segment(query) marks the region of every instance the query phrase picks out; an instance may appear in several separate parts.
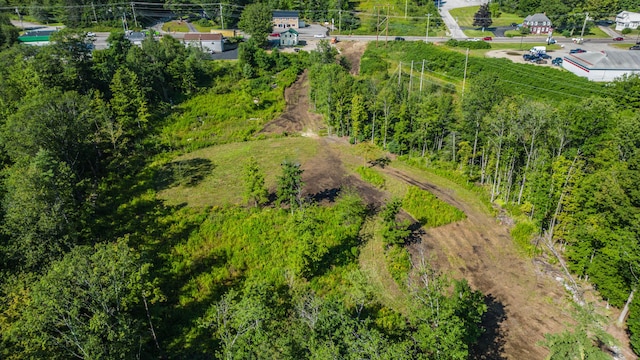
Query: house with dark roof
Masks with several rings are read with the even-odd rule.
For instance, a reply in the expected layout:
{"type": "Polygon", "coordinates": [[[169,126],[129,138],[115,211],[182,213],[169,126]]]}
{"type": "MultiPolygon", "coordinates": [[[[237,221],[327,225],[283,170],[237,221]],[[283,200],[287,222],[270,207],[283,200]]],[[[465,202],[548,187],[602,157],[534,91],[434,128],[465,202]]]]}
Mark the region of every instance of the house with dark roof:
{"type": "Polygon", "coordinates": [[[537,14],[530,15],[525,18],[522,25],[524,28],[528,28],[531,34],[547,34],[553,30],[551,21],[545,14],[541,13],[535,13],[537,14]]]}
{"type": "Polygon", "coordinates": [[[585,77],[592,81],[611,81],[624,75],[640,74],[640,52],[636,51],[597,51],[593,52],[587,51],[588,52],[571,54],[564,56],[562,64],[563,68],[579,76],[585,77]]]}
{"type": "Polygon", "coordinates": [[[128,29],[125,33],[125,38],[129,40],[132,44],[139,46],[141,46],[142,42],[146,37],[146,34],[142,32],[137,32],[129,30],[128,29]]]}
{"type": "Polygon", "coordinates": [[[273,12],[273,26],[279,28],[299,28],[300,24],[299,17],[299,11],[285,11],[277,10],[273,12]]]}
{"type": "Polygon", "coordinates": [[[183,43],[187,46],[192,46],[196,47],[200,49],[204,52],[211,53],[220,53],[224,51],[224,36],[220,33],[186,33],[183,39],[183,43]]]}
{"type": "Polygon", "coordinates": [[[616,16],[616,25],[615,30],[619,31],[623,30],[627,28],[632,29],[638,29],[640,26],[640,13],[631,12],[627,11],[623,11],[616,16]]]}
{"type": "Polygon", "coordinates": [[[287,31],[280,33],[280,38],[279,42],[280,46],[294,46],[298,45],[298,41],[299,33],[295,30],[293,28],[289,28],[287,31]]]}

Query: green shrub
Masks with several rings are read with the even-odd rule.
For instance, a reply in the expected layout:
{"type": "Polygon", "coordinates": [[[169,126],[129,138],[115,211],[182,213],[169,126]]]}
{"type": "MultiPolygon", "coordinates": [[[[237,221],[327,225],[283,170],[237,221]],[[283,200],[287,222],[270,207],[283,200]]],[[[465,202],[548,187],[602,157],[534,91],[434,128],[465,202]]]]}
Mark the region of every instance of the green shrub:
{"type": "Polygon", "coordinates": [[[472,49],[491,49],[491,45],[488,43],[484,41],[473,41],[463,40],[461,41],[453,39],[451,39],[446,42],[447,47],[448,46],[453,47],[458,47],[472,49]]]}
{"type": "Polygon", "coordinates": [[[630,34],[632,31],[632,29],[628,28],[626,28],[622,30],[621,33],[627,35],[625,34],[630,34]]]}
{"type": "Polygon", "coordinates": [[[528,221],[524,221],[516,224],[516,225],[511,231],[511,235],[519,250],[528,256],[533,257],[539,252],[531,241],[537,232],[536,225],[532,222],[528,221]]]}
{"type": "Polygon", "coordinates": [[[466,216],[462,211],[440,200],[435,196],[429,192],[414,186],[410,186],[403,201],[403,208],[424,226],[429,227],[436,227],[464,219],[466,216]]]}
{"type": "Polygon", "coordinates": [[[411,263],[410,256],[408,252],[403,246],[399,245],[393,245],[388,248],[385,254],[388,270],[391,275],[396,282],[401,286],[406,286],[406,282],[408,277],[409,272],[411,269],[411,263]]]}
{"type": "Polygon", "coordinates": [[[375,186],[380,188],[384,188],[385,184],[385,179],[375,170],[369,167],[361,166],[356,169],[356,172],[361,176],[363,180],[375,186]]]}

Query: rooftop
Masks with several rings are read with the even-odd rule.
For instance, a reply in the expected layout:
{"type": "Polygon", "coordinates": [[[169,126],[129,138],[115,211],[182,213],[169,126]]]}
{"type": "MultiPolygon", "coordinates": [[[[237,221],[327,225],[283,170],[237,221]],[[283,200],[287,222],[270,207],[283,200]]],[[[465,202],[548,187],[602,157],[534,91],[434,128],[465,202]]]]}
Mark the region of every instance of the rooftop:
{"type": "Polygon", "coordinates": [[[640,53],[632,51],[604,51],[600,52],[590,52],[570,54],[564,57],[590,70],[640,70],[640,53]]]}
{"type": "Polygon", "coordinates": [[[298,18],[299,16],[299,12],[297,11],[287,11],[275,10],[277,11],[273,11],[273,17],[276,18],[298,18]]]}
{"type": "Polygon", "coordinates": [[[550,20],[545,14],[541,13],[535,13],[537,14],[530,15],[526,17],[524,21],[525,23],[532,22],[550,22],[550,20]]]}
{"type": "Polygon", "coordinates": [[[627,11],[623,11],[616,16],[616,21],[626,21],[635,22],[640,21],[640,13],[631,12],[627,11]]]}
{"type": "Polygon", "coordinates": [[[188,33],[184,35],[184,40],[187,41],[193,41],[197,40],[202,41],[202,40],[209,41],[218,41],[222,40],[223,36],[221,33],[188,33]]]}

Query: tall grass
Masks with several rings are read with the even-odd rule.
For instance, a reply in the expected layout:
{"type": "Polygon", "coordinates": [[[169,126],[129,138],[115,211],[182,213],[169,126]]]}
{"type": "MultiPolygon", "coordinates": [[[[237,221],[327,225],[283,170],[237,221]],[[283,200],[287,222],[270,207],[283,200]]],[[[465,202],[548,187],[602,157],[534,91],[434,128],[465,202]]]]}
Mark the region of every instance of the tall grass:
{"type": "Polygon", "coordinates": [[[282,72],[273,77],[265,77],[254,79],[245,79],[239,80],[232,77],[223,77],[207,92],[193,97],[176,107],[176,111],[167,121],[168,125],[164,128],[161,136],[163,140],[170,148],[191,151],[208,146],[248,140],[267,122],[273,119],[284,110],[285,104],[283,92],[285,88],[293,83],[297,77],[297,72],[294,68],[282,72]]]}
{"type": "Polygon", "coordinates": [[[436,227],[440,226],[464,219],[466,216],[462,211],[440,200],[435,196],[429,192],[414,186],[410,186],[403,201],[403,208],[424,226],[429,227],[436,227]]]}
{"type": "Polygon", "coordinates": [[[372,168],[364,166],[359,166],[361,167],[356,168],[356,172],[361,176],[363,180],[379,188],[384,188],[385,184],[385,180],[383,176],[378,173],[377,171],[372,168]]]}
{"type": "Polygon", "coordinates": [[[511,229],[511,235],[513,239],[516,244],[519,251],[525,255],[529,257],[533,257],[539,254],[540,250],[532,242],[533,238],[537,233],[537,227],[533,222],[529,221],[520,221],[511,229]]]}

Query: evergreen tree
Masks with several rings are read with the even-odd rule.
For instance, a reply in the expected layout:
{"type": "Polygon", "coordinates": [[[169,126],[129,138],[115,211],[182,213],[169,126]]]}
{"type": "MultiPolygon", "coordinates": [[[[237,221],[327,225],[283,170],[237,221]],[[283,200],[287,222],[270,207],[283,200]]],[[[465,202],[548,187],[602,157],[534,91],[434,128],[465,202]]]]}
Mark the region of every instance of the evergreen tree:
{"type": "Polygon", "coordinates": [[[491,12],[488,4],[482,4],[479,9],[474,15],[473,27],[474,26],[485,28],[492,26],[491,12]]]}
{"type": "Polygon", "coordinates": [[[251,201],[255,207],[264,204],[268,199],[268,192],[265,186],[265,178],[264,174],[259,167],[255,157],[251,157],[245,167],[244,177],[245,187],[245,201],[251,201]]]}
{"type": "Polygon", "coordinates": [[[300,167],[300,164],[285,160],[282,164],[282,175],[278,178],[277,199],[278,204],[284,203],[289,204],[292,212],[297,207],[301,206],[302,198],[301,194],[303,185],[302,176],[303,171],[300,167]]]}

